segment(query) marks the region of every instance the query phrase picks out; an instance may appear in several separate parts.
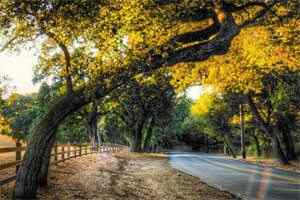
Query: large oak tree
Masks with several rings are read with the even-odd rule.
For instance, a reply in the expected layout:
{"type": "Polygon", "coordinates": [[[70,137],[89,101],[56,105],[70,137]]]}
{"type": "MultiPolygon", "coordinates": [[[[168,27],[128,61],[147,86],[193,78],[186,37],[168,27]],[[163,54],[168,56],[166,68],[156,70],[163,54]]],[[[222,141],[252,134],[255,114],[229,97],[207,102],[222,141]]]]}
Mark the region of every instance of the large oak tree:
{"type": "Polygon", "coordinates": [[[31,198],[35,196],[40,180],[45,178],[41,170],[48,167],[50,153],[46,150],[50,148],[57,128],[66,117],[80,108],[96,99],[101,99],[136,75],[153,71],[159,68],[175,66],[180,63],[205,61],[212,56],[225,54],[230,46],[232,41],[239,33],[242,28],[258,22],[267,20],[267,14],[276,9],[277,4],[286,4],[285,1],[238,0],[234,1],[216,0],[211,1],[205,0],[180,1],[162,0],[130,0],[126,1],[118,0],[73,1],[69,0],[3,0],[0,4],[0,18],[1,30],[6,36],[1,49],[18,47],[25,42],[39,40],[41,43],[40,64],[37,69],[45,76],[54,76],[65,81],[65,90],[37,125],[34,130],[31,142],[24,157],[24,161],[17,174],[15,195],[19,198],[31,198]]]}

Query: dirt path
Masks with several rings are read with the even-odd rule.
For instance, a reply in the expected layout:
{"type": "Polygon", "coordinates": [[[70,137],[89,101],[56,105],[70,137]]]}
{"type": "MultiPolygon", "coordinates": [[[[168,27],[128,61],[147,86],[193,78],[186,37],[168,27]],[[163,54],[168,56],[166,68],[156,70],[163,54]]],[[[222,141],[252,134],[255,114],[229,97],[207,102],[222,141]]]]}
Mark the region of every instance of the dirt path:
{"type": "Polygon", "coordinates": [[[222,192],[203,183],[198,179],[175,170],[170,167],[164,155],[155,155],[133,154],[121,153],[123,154],[96,154],[71,160],[51,168],[48,188],[39,190],[38,199],[72,200],[79,199],[128,200],[156,200],[178,200],[182,199],[193,200],[219,200],[236,199],[232,195],[226,192],[222,192]]]}

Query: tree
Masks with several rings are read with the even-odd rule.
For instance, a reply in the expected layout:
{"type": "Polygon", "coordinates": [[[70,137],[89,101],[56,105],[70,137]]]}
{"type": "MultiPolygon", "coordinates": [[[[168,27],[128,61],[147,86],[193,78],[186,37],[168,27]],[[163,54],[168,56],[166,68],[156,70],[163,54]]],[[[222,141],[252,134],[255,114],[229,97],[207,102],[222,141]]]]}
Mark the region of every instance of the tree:
{"type": "Polygon", "coordinates": [[[211,136],[217,136],[221,137],[224,143],[224,149],[228,150],[230,154],[234,157],[236,157],[235,149],[232,143],[232,128],[230,122],[231,117],[233,116],[234,110],[231,109],[229,105],[224,102],[221,96],[213,91],[209,91],[203,95],[199,97],[199,98],[192,107],[192,112],[194,116],[198,119],[199,126],[202,127],[204,133],[206,133],[211,136]]]}
{"type": "MultiPolygon", "coordinates": [[[[266,76],[273,76],[273,74],[284,74],[287,69],[296,73],[299,69],[299,56],[298,43],[293,41],[298,37],[294,34],[299,32],[299,27],[296,27],[300,20],[293,18],[288,18],[282,25],[274,24],[268,26],[252,27],[242,30],[238,37],[235,38],[231,47],[228,53],[221,58],[211,57],[208,61],[197,64],[184,65],[177,69],[173,69],[173,73],[175,78],[174,82],[178,85],[187,85],[201,82],[205,85],[209,85],[213,87],[223,94],[230,92],[237,93],[246,97],[250,95],[254,97],[259,96],[264,91],[265,84],[264,80],[266,76]],[[193,67],[191,75],[182,78],[181,73],[193,67]],[[288,30],[295,30],[289,32],[288,30]]],[[[248,104],[251,109],[252,115],[255,116],[256,123],[261,130],[261,134],[268,138],[271,138],[276,157],[283,163],[287,163],[288,159],[284,155],[280,149],[280,142],[276,138],[278,134],[271,130],[271,128],[266,127],[268,123],[264,122],[264,117],[259,117],[260,112],[256,112],[254,100],[248,97],[248,102],[243,102],[248,104]]],[[[292,12],[291,16],[294,11],[283,10],[282,12],[292,12]]],[[[280,16],[285,14],[278,13],[280,16]]]]}
{"type": "Polygon", "coordinates": [[[7,134],[11,131],[8,120],[7,119],[4,115],[3,110],[5,108],[6,102],[3,98],[3,96],[5,92],[5,86],[3,82],[5,81],[5,77],[0,77],[0,133],[3,134],[7,134]]]}
{"type": "Polygon", "coordinates": [[[28,136],[30,131],[31,125],[33,121],[37,116],[38,113],[35,112],[34,107],[35,102],[35,97],[34,95],[30,96],[25,96],[14,93],[10,95],[6,101],[6,105],[3,110],[3,113],[5,117],[9,122],[11,130],[11,131],[10,135],[14,137],[15,138],[22,139],[26,139],[26,136],[28,136]]]}
{"type": "Polygon", "coordinates": [[[140,152],[145,150],[149,148],[150,142],[153,135],[153,126],[157,125],[161,125],[165,124],[163,119],[167,119],[173,104],[174,91],[168,81],[170,79],[167,74],[156,73],[148,78],[133,80],[122,89],[124,91],[122,95],[119,96],[118,101],[119,105],[117,109],[119,113],[121,118],[127,125],[130,132],[131,132],[130,137],[131,150],[134,152],[140,152]]]}
{"type": "Polygon", "coordinates": [[[2,11],[0,22],[5,29],[9,31],[7,42],[3,47],[12,46],[17,43],[30,40],[42,35],[47,37],[46,43],[53,42],[59,47],[63,56],[58,56],[52,48],[43,48],[52,54],[55,61],[65,59],[61,62],[51,62],[51,71],[57,72],[65,81],[66,92],[49,110],[45,116],[33,131],[33,136],[23,163],[17,175],[16,197],[34,197],[38,185],[36,177],[40,170],[42,159],[49,142],[53,138],[60,123],[69,115],[90,102],[95,97],[99,99],[104,97],[114,89],[125,83],[136,74],[152,71],[162,67],[173,66],[179,63],[197,61],[203,61],[214,55],[219,55],[227,52],[233,38],[237,36],[240,29],[256,21],[267,13],[277,2],[248,1],[243,4],[234,4],[237,2],[213,1],[194,1],[188,4],[169,1],[127,1],[123,4],[118,1],[60,1],[33,1],[16,0],[12,1],[2,1],[0,6],[2,11]],[[233,14],[243,15],[245,9],[254,8],[253,14],[244,21],[233,18],[233,14]],[[191,21],[200,23],[196,26],[190,26],[186,23],[185,28],[180,28],[180,24],[191,21]],[[127,38],[131,39],[125,49],[120,47],[127,38]],[[136,33],[143,38],[142,42],[135,43],[136,33]],[[87,77],[75,75],[73,72],[86,72],[87,77]],[[95,55],[93,47],[96,47],[99,58],[93,59],[95,55]],[[81,51],[73,50],[74,54],[69,53],[73,47],[81,51]],[[136,13],[135,18],[131,18],[131,13],[136,13]],[[154,37],[158,32],[162,34],[154,37]],[[76,44],[82,44],[76,48],[76,44]],[[142,50],[136,52],[137,48],[142,50]],[[79,52],[81,56],[75,55],[79,52]]]}

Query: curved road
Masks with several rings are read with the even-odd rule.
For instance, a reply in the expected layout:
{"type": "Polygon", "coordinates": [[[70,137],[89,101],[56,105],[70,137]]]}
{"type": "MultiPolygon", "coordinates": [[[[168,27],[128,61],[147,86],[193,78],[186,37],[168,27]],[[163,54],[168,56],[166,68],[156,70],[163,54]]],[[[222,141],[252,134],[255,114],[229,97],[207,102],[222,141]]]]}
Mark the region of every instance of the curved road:
{"type": "Polygon", "coordinates": [[[171,152],[169,155],[169,161],[172,167],[189,174],[198,177],[203,181],[222,190],[225,190],[237,195],[243,199],[256,200],[300,200],[300,173],[293,172],[289,172],[268,167],[264,167],[253,164],[249,164],[234,160],[227,160],[224,156],[200,153],[180,152],[171,152]]]}

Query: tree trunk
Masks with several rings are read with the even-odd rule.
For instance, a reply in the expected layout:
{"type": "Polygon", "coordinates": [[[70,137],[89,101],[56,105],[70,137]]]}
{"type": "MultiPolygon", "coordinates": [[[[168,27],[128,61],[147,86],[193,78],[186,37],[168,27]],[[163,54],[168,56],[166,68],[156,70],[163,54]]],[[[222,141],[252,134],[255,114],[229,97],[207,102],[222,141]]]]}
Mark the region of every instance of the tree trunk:
{"type": "Polygon", "coordinates": [[[131,152],[142,152],[142,147],[143,133],[142,133],[144,122],[139,122],[141,123],[138,123],[134,130],[134,137],[133,146],[131,150],[133,151],[131,152]]]}
{"type": "Polygon", "coordinates": [[[145,152],[149,152],[150,150],[150,143],[153,133],[153,125],[154,121],[152,118],[149,124],[148,129],[146,132],[146,134],[143,145],[143,151],[145,152]]]}
{"type": "Polygon", "coordinates": [[[258,110],[250,94],[248,96],[248,100],[250,108],[251,111],[255,119],[259,125],[259,127],[264,134],[271,139],[273,156],[276,159],[278,159],[278,161],[284,164],[288,164],[288,160],[284,153],[282,147],[281,149],[280,141],[278,137],[278,135],[274,129],[274,126],[272,126],[265,122],[258,110]]]}
{"type": "Polygon", "coordinates": [[[241,154],[243,159],[246,159],[246,153],[245,140],[245,136],[244,121],[244,105],[242,104],[240,104],[240,120],[241,136],[241,154]]]}
{"type": "Polygon", "coordinates": [[[226,146],[226,148],[230,155],[234,158],[236,158],[236,156],[235,152],[233,148],[233,146],[229,137],[227,136],[229,135],[225,135],[224,138],[224,142],[226,146]]]}
{"type": "MultiPolygon", "coordinates": [[[[39,181],[39,175],[41,172],[42,164],[49,162],[44,159],[45,158],[47,148],[50,148],[51,140],[55,137],[55,133],[59,125],[67,116],[91,101],[91,99],[86,97],[82,91],[63,97],[55,104],[50,108],[48,112],[45,116],[35,128],[29,145],[25,154],[24,159],[17,174],[16,184],[15,191],[15,198],[22,199],[30,199],[35,198],[38,187],[39,181]]],[[[47,155],[46,158],[50,159],[47,155]]]]}
{"type": "Polygon", "coordinates": [[[226,155],[227,155],[227,145],[224,139],[223,150],[223,154],[226,155]]]}
{"type": "Polygon", "coordinates": [[[42,163],[41,170],[39,174],[38,181],[39,186],[43,187],[47,186],[48,181],[48,171],[49,165],[51,161],[51,158],[52,148],[55,142],[55,137],[52,137],[51,140],[46,148],[42,163]]]}
{"type": "Polygon", "coordinates": [[[288,131],[282,132],[282,133],[284,145],[285,145],[286,153],[288,160],[297,160],[297,156],[296,154],[294,142],[290,131],[286,130],[288,131]]]}
{"type": "MultiPolygon", "coordinates": [[[[98,119],[96,115],[92,117],[88,120],[88,128],[87,128],[92,148],[95,149],[98,143],[97,134],[97,126],[98,120],[96,119],[98,119]]],[[[93,115],[92,112],[91,115],[93,115]]]]}
{"type": "Polygon", "coordinates": [[[206,140],[205,144],[206,142],[206,153],[209,153],[210,149],[209,144],[209,138],[206,136],[205,135],[206,140]]]}
{"type": "Polygon", "coordinates": [[[271,141],[273,153],[273,157],[279,161],[279,162],[283,164],[287,164],[289,163],[288,159],[284,153],[284,152],[281,146],[279,138],[276,136],[275,136],[271,138],[271,141]]]}
{"type": "Polygon", "coordinates": [[[256,151],[256,156],[259,157],[261,156],[261,151],[260,144],[258,138],[254,133],[253,136],[252,136],[254,140],[256,151]]]}

